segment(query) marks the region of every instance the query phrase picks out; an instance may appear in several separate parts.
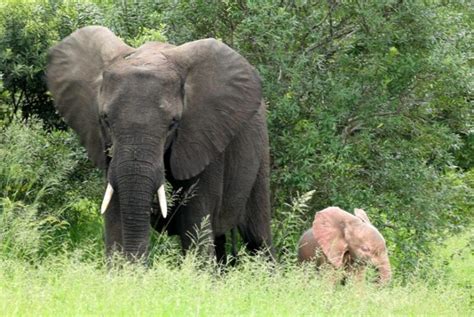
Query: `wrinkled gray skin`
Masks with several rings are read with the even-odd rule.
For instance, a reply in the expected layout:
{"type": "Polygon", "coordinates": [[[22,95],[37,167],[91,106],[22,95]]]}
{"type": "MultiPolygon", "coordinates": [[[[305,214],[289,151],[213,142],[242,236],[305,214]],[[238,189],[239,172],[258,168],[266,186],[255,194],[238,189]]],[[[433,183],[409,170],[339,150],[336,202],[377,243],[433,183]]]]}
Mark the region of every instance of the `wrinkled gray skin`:
{"type": "Polygon", "coordinates": [[[262,101],[260,80],[256,71],[244,58],[223,43],[213,39],[198,40],[177,47],[162,43],[147,43],[136,49],[126,45],[108,29],[100,26],[92,26],[77,30],[50,50],[47,74],[48,86],[54,98],[56,107],[65,120],[78,134],[93,163],[106,171],[107,179],[115,191],[105,214],[105,235],[107,254],[119,249],[131,259],[147,255],[151,223],[155,229],[180,236],[183,249],[188,250],[195,227],[206,216],[210,217],[210,231],[215,243],[218,260],[225,260],[225,233],[236,227],[250,250],[255,251],[272,245],[270,227],[268,140],[264,105],[262,101]],[[171,206],[167,219],[162,218],[159,212],[151,213],[154,194],[167,179],[175,189],[182,188],[185,194],[194,186],[194,196],[183,206],[171,206]]]}
{"type": "Polygon", "coordinates": [[[301,237],[298,244],[298,258],[299,262],[311,261],[320,266],[325,263],[329,263],[336,268],[342,268],[349,272],[355,273],[361,280],[364,276],[366,264],[372,264],[377,268],[379,275],[379,282],[383,284],[389,282],[391,278],[391,267],[384,238],[377,229],[373,226],[364,210],[360,209],[355,209],[355,216],[337,207],[329,207],[316,213],[312,228],[306,231],[301,237]]]}

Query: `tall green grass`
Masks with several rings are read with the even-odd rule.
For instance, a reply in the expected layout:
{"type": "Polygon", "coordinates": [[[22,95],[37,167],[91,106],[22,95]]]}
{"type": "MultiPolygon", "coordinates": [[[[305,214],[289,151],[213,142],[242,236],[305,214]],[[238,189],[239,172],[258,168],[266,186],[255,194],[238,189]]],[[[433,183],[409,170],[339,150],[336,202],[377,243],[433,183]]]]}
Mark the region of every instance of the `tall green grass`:
{"type": "Polygon", "coordinates": [[[443,270],[451,281],[460,287],[466,288],[471,290],[471,304],[474,304],[474,228],[472,227],[461,234],[448,239],[445,244],[437,248],[438,262],[438,266],[443,266],[443,270]]]}
{"type": "Polygon", "coordinates": [[[80,316],[89,315],[112,316],[311,316],[319,315],[384,316],[394,315],[415,316],[467,316],[473,314],[472,273],[473,253],[457,246],[464,245],[470,236],[466,234],[460,238],[456,238],[450,243],[451,249],[443,254],[448,261],[451,254],[461,251],[464,255],[455,261],[457,270],[429,279],[413,278],[407,283],[402,285],[395,280],[389,287],[381,288],[369,283],[350,283],[345,286],[335,285],[328,274],[318,274],[309,266],[303,267],[288,263],[273,266],[261,259],[244,257],[241,264],[224,272],[217,266],[205,266],[195,257],[168,256],[155,259],[151,267],[121,265],[119,269],[108,269],[101,261],[84,261],[81,252],[53,256],[38,263],[27,263],[20,260],[0,259],[0,311],[2,316],[80,316]]]}

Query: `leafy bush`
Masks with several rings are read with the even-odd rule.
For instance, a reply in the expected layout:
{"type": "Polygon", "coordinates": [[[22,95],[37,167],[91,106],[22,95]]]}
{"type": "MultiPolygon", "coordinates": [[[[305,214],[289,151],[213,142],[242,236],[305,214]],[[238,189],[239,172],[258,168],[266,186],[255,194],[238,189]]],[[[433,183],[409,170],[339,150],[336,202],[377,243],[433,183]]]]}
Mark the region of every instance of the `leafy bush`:
{"type": "Polygon", "coordinates": [[[38,115],[48,126],[60,120],[53,109],[51,100],[47,93],[47,88],[43,80],[47,50],[58,36],[55,30],[54,20],[50,20],[51,12],[39,5],[11,4],[7,6],[2,5],[0,12],[0,71],[3,81],[3,87],[8,93],[10,109],[8,113],[10,117],[22,110],[23,117],[27,119],[34,114],[38,115]]]}
{"type": "Polygon", "coordinates": [[[26,205],[21,202],[14,202],[7,198],[3,198],[0,202],[0,254],[13,258],[31,259],[36,258],[40,251],[41,247],[41,234],[39,230],[41,223],[39,223],[36,216],[38,212],[35,205],[26,205]]]}
{"type": "Polygon", "coordinates": [[[2,255],[16,255],[22,257],[40,256],[48,252],[53,252],[88,241],[101,241],[100,233],[102,225],[97,206],[103,186],[99,173],[91,168],[83,150],[72,133],[57,131],[48,133],[43,130],[39,121],[33,120],[27,126],[15,120],[0,134],[0,158],[0,189],[3,198],[0,199],[0,251],[2,255]]]}

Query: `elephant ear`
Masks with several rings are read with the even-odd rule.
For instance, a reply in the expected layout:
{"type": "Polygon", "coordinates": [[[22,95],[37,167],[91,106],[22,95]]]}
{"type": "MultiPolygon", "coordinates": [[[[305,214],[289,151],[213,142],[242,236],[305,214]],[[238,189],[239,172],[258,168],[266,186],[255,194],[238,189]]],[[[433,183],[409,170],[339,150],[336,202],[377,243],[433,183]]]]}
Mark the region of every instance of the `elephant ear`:
{"type": "Polygon", "coordinates": [[[185,44],[164,52],[168,59],[174,61],[184,80],[184,110],[171,151],[171,169],[173,176],[177,179],[187,179],[200,173],[219,153],[223,152],[244,123],[253,117],[258,111],[261,106],[262,95],[260,79],[255,69],[243,57],[226,45],[214,39],[204,39],[185,44]]]}
{"type": "Polygon", "coordinates": [[[355,208],[354,211],[355,216],[362,220],[364,222],[368,224],[372,224],[371,223],[369,219],[368,216],[364,210],[362,209],[355,208]]]}
{"type": "Polygon", "coordinates": [[[98,167],[105,168],[106,160],[99,122],[98,95],[104,68],[111,64],[118,57],[129,53],[134,50],[125,44],[107,28],[98,26],[87,26],[76,31],[61,41],[49,51],[47,71],[47,79],[48,87],[55,101],[55,107],[64,118],[67,124],[77,132],[81,142],[86,148],[90,159],[98,167]]]}
{"type": "Polygon", "coordinates": [[[345,239],[344,233],[346,225],[355,217],[337,207],[329,207],[316,213],[312,228],[314,237],[322,249],[329,262],[337,268],[341,268],[344,262],[344,256],[348,250],[348,244],[345,239]]]}

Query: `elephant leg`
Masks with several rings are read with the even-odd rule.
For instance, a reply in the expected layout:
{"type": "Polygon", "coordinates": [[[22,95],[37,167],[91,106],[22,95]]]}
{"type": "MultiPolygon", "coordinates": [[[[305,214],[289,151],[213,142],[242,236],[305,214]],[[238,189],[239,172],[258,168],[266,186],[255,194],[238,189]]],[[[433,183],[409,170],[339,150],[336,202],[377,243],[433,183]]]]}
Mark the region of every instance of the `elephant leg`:
{"type": "Polygon", "coordinates": [[[174,217],[176,218],[174,225],[180,237],[183,251],[185,253],[191,248],[198,248],[199,253],[207,252],[214,257],[214,233],[212,227],[212,213],[216,208],[216,199],[208,194],[211,192],[209,188],[210,182],[200,179],[196,186],[191,186],[195,192],[191,194],[192,198],[178,208],[174,217]]]}
{"type": "Polygon", "coordinates": [[[108,207],[104,215],[105,229],[105,237],[106,253],[109,258],[114,252],[122,250],[123,243],[122,228],[121,216],[118,195],[113,195],[108,207]]]}
{"type": "Polygon", "coordinates": [[[196,249],[198,253],[202,255],[207,254],[211,257],[213,257],[215,253],[213,242],[214,242],[214,238],[211,227],[210,221],[208,216],[190,208],[183,208],[179,213],[179,226],[181,245],[185,255],[190,249],[196,249]]]}
{"type": "MultiPolygon", "coordinates": [[[[223,179],[224,175],[223,170],[223,153],[218,158],[207,167],[198,177],[182,182],[175,182],[174,188],[184,188],[183,192],[185,197],[191,197],[181,205],[179,203],[174,216],[176,219],[174,222],[173,227],[180,236],[183,250],[185,254],[191,248],[196,246],[199,247],[199,251],[207,252],[210,256],[214,257],[217,251],[214,246],[216,232],[215,229],[215,217],[219,214],[222,203],[223,179]]],[[[219,232],[216,234],[220,237],[225,232],[219,232]]],[[[225,248],[225,243],[221,248],[225,248]]]]}
{"type": "Polygon", "coordinates": [[[251,253],[255,253],[258,251],[264,251],[273,261],[275,258],[275,253],[272,245],[271,230],[270,226],[271,216],[269,194],[269,179],[266,171],[268,170],[264,161],[260,168],[246,205],[246,214],[245,221],[239,225],[239,231],[244,242],[247,248],[251,253]]]}
{"type": "Polygon", "coordinates": [[[216,236],[214,242],[217,261],[222,264],[226,265],[228,264],[232,266],[236,266],[238,252],[237,249],[237,228],[232,228],[230,232],[231,236],[231,257],[229,261],[228,259],[226,251],[226,236],[225,234],[218,236],[216,236]]]}
{"type": "Polygon", "coordinates": [[[232,257],[229,263],[229,264],[233,266],[236,265],[237,261],[238,252],[237,249],[237,230],[236,228],[232,228],[231,231],[231,241],[232,247],[231,251],[232,257]]]}
{"type": "Polygon", "coordinates": [[[223,235],[217,236],[215,237],[214,241],[216,257],[217,258],[217,262],[225,265],[227,262],[226,247],[225,249],[226,243],[226,237],[224,233],[223,235]]]}

